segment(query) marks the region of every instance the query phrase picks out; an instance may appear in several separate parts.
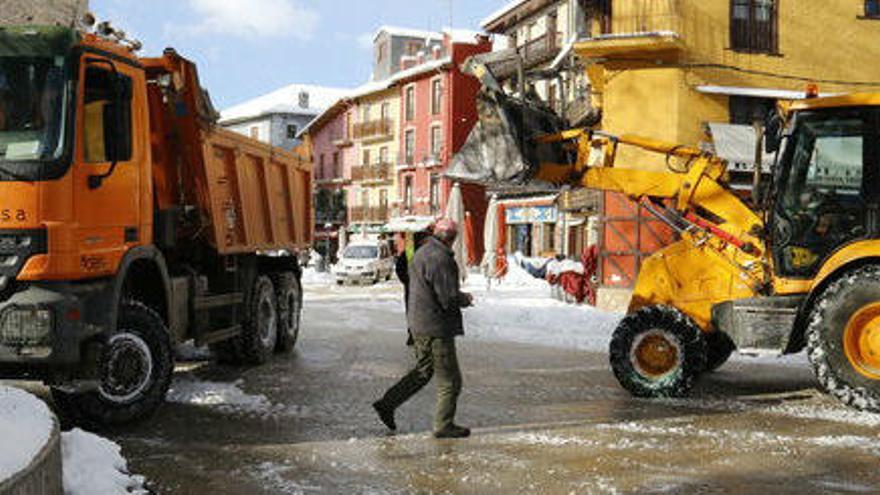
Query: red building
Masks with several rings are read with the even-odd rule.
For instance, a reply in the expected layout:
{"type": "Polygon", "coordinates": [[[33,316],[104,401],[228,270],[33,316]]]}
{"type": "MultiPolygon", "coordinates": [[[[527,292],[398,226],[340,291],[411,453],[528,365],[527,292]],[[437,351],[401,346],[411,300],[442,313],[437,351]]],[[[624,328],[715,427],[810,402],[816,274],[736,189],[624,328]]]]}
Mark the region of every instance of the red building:
{"type": "MultiPolygon", "coordinates": [[[[460,67],[469,56],[491,51],[492,44],[487,37],[468,32],[444,31],[443,50],[436,50],[431,54],[421,54],[413,60],[405,60],[401,63],[413,65],[397,75],[400,92],[400,156],[398,162],[398,202],[395,209],[398,216],[438,216],[445,210],[452,182],[442,177],[452,158],[460,149],[477,120],[475,98],[481,86],[478,80],[461,72],[460,67]]],[[[485,190],[478,186],[462,184],[465,208],[473,217],[475,232],[480,233],[475,240],[478,260],[482,255],[482,230],[487,203],[485,190]]]]}

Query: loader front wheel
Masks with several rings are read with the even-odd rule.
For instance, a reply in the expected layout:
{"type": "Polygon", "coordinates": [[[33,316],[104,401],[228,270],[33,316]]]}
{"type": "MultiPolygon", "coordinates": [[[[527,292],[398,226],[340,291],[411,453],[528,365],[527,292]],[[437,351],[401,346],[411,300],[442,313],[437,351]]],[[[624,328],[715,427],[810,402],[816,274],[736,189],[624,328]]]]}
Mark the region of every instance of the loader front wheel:
{"type": "Polygon", "coordinates": [[[699,328],[685,315],[676,309],[666,306],[648,306],[625,317],[614,332],[610,346],[610,363],[613,371],[620,384],[636,397],[684,397],[692,387],[700,373],[705,369],[706,357],[706,343],[699,328]]]}
{"type": "Polygon", "coordinates": [[[807,331],[807,351],[815,376],[823,389],[847,405],[866,411],[880,412],[880,266],[872,265],[856,269],[832,282],[817,298],[810,316],[807,331]]]}

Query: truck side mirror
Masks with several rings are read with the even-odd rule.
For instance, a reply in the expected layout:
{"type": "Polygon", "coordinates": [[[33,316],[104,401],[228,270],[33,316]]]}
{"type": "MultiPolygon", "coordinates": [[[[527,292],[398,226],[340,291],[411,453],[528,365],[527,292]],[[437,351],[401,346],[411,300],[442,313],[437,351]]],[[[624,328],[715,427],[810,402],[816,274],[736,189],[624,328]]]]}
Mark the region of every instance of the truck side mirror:
{"type": "Polygon", "coordinates": [[[116,71],[115,66],[111,65],[113,70],[108,88],[110,93],[108,96],[109,104],[104,107],[104,129],[106,158],[111,164],[109,169],[103,174],[92,175],[88,176],[88,185],[90,189],[96,189],[102,186],[103,181],[114,173],[119,161],[129,160],[132,153],[131,124],[131,110],[132,87],[131,80],[116,71]]]}
{"type": "Polygon", "coordinates": [[[769,111],[764,120],[764,148],[766,153],[776,153],[779,149],[781,145],[781,134],[782,120],[777,111],[774,109],[769,111]]]}

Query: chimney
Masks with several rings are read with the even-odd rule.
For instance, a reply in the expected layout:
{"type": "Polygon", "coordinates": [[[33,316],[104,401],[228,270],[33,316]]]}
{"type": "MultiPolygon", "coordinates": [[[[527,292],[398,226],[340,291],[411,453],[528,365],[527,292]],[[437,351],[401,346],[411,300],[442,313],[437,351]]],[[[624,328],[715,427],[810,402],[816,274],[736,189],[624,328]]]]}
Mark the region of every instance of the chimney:
{"type": "Polygon", "coordinates": [[[306,91],[300,91],[299,95],[298,96],[298,101],[300,108],[306,109],[309,108],[309,93],[306,91]]]}
{"type": "Polygon", "coordinates": [[[426,55],[424,50],[418,52],[416,56],[417,58],[417,64],[420,65],[425,63],[426,55]]]}
{"type": "Polygon", "coordinates": [[[438,44],[432,47],[433,58],[434,60],[438,60],[442,58],[442,46],[438,44]]]}

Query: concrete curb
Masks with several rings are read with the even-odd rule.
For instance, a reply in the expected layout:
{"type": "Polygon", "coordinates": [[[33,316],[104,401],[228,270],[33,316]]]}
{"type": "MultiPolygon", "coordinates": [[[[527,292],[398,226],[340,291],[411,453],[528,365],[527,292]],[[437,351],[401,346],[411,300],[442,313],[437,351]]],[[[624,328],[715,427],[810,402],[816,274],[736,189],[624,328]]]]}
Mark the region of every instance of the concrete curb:
{"type": "Polygon", "coordinates": [[[57,418],[53,417],[53,427],[48,441],[34,458],[28,467],[4,481],[0,482],[0,495],[63,495],[62,455],[61,450],[60,432],[57,418]]]}

